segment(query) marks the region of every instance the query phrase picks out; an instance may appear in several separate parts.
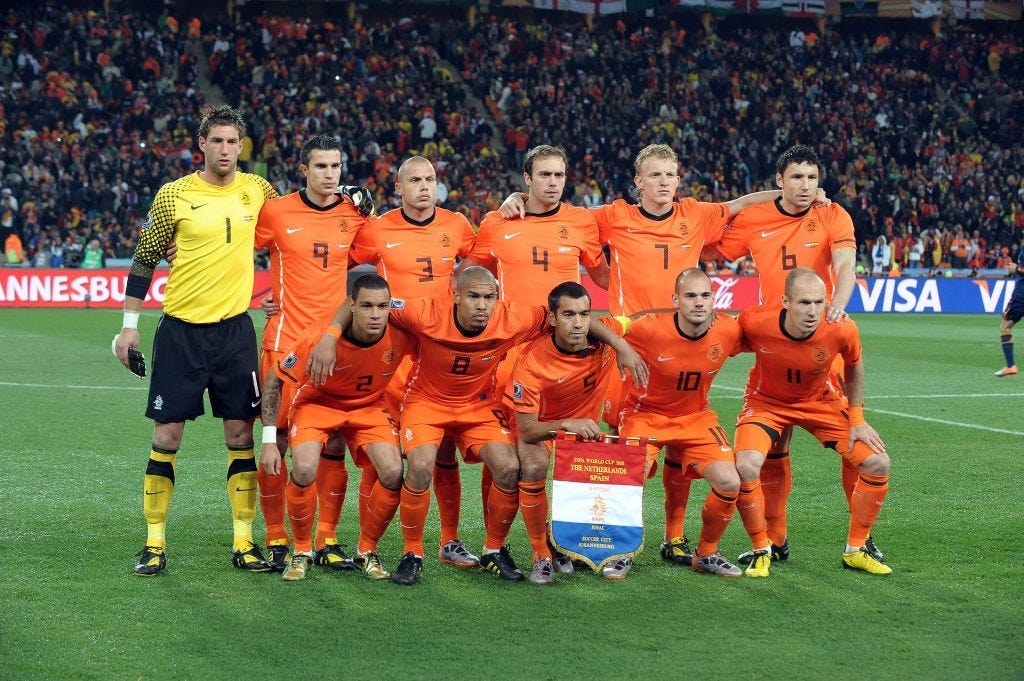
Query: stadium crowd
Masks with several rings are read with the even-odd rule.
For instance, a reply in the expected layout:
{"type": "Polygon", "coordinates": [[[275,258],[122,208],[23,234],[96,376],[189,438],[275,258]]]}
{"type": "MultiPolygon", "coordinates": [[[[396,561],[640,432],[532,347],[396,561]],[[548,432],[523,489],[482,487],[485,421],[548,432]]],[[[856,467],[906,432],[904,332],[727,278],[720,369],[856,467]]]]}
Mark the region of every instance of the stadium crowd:
{"type": "Polygon", "coordinates": [[[692,14],[669,19],[622,15],[585,24],[580,15],[538,12],[533,23],[491,14],[474,23],[438,18],[403,19],[243,17],[226,27],[163,14],[115,16],[41,3],[3,16],[0,39],[0,238],[18,235],[21,258],[40,267],[79,266],[89,243],[96,240],[106,258],[129,258],[156,188],[202,163],[192,144],[195,127],[212,91],[199,86],[205,79],[246,115],[251,127],[241,166],[266,175],[282,194],[300,188],[296,156],[306,136],[333,131],[344,138],[346,182],[372,188],[380,211],[398,206],[392,182],[398,163],[414,151],[436,161],[440,201],[475,223],[518,186],[523,151],[539,143],[563,144],[570,155],[571,202],[591,206],[631,194],[633,171],[630,160],[646,143],[666,142],[683,158],[680,195],[717,202],[772,185],[772,159],[792,143],[812,144],[830,167],[822,186],[853,215],[864,271],[873,271],[878,235],[887,236],[890,266],[994,268],[1015,260],[1024,223],[1024,169],[1020,112],[1024,102],[1024,61],[1020,36],[987,24],[934,35],[928,22],[835,24],[820,36],[804,22],[764,27],[724,20],[706,31],[692,14]]]}

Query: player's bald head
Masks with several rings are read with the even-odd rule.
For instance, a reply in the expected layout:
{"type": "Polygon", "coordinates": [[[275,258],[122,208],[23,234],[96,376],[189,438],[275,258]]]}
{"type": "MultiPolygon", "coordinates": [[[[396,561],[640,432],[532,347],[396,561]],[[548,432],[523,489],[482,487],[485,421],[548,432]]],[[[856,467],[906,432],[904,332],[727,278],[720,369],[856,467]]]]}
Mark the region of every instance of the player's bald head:
{"type": "Polygon", "coordinates": [[[785,281],[785,294],[787,298],[793,298],[795,290],[820,286],[824,292],[825,286],[824,281],[813,269],[805,267],[797,267],[789,272],[785,281]]]}
{"type": "Polygon", "coordinates": [[[688,268],[680,272],[677,276],[675,283],[675,288],[677,292],[686,284],[691,281],[700,280],[705,280],[710,284],[710,278],[704,271],[699,268],[688,268]]]}
{"type": "Polygon", "coordinates": [[[498,287],[498,282],[492,273],[484,267],[478,266],[470,266],[460,271],[457,278],[456,284],[458,289],[463,289],[469,286],[480,284],[487,284],[492,285],[496,290],[498,287]]]}
{"type": "Polygon", "coordinates": [[[429,160],[422,156],[411,156],[403,161],[399,167],[398,174],[399,179],[401,179],[411,172],[422,173],[425,168],[429,174],[433,174],[433,165],[429,160]]]}

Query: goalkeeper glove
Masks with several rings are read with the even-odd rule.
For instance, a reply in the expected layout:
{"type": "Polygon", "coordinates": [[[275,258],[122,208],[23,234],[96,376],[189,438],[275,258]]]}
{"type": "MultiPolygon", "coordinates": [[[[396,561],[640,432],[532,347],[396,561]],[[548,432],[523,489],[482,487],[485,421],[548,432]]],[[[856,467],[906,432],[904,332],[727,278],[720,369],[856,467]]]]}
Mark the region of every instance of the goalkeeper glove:
{"type": "Polygon", "coordinates": [[[374,204],[372,195],[370,191],[363,187],[351,185],[339,186],[336,192],[349,199],[358,210],[362,216],[368,216],[374,211],[374,204]]]}
{"type": "MultiPolygon", "coordinates": [[[[129,348],[127,353],[128,357],[128,368],[131,373],[141,379],[146,376],[146,370],[145,357],[141,352],[134,348],[129,348]]],[[[112,352],[117,358],[116,348],[116,344],[120,334],[114,336],[111,345],[112,352]]]]}

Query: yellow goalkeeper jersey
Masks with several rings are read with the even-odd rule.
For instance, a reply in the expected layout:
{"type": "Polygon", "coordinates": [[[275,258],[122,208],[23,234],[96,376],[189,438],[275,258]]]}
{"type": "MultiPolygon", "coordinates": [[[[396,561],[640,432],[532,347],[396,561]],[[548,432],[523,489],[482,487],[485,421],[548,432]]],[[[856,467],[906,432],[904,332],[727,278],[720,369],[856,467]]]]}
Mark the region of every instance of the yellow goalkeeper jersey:
{"type": "Polygon", "coordinates": [[[240,314],[248,309],[252,294],[254,278],[253,249],[258,214],[266,201],[278,195],[263,177],[238,171],[231,184],[222,187],[206,183],[196,172],[162,186],[155,197],[140,235],[132,273],[152,275],[152,270],[165,255],[168,244],[173,240],[179,247],[166,285],[163,308],[166,313],[190,323],[212,323],[240,314]]]}

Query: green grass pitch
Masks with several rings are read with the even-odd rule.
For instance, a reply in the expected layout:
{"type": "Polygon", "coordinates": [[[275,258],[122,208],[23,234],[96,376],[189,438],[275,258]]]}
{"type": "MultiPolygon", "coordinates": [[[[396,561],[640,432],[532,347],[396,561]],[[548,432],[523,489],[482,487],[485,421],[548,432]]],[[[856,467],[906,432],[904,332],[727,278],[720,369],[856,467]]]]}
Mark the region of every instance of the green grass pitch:
{"type": "MultiPolygon", "coordinates": [[[[663,515],[660,479],[645,491],[646,546],[628,580],[614,584],[589,573],[559,578],[551,589],[505,583],[480,571],[460,571],[427,556],[421,583],[412,588],[367,581],[358,573],[330,574],[316,567],[306,581],[287,585],[275,575],[242,574],[229,566],[231,527],[224,485],[226,457],[219,423],[208,416],[188,425],[178,460],[176,489],[168,526],[168,571],[157,579],[138,579],[130,571],[145,536],[140,490],[152,426],[144,417],[145,386],[116,363],[108,348],[121,318],[118,310],[2,310],[0,332],[6,360],[0,370],[0,679],[233,679],[286,677],[404,679],[764,678],[1024,679],[1021,553],[1024,507],[1021,502],[1024,377],[994,378],[1002,362],[996,316],[859,315],[867,366],[866,416],[885,438],[893,461],[891,490],[874,535],[896,572],[882,578],[840,568],[846,519],[836,457],[799,432],[793,442],[794,490],[790,505],[791,560],[774,566],[769,580],[725,580],[670,566],[658,557],[663,515]]],[[[728,361],[711,394],[723,424],[731,431],[751,357],[728,361]]],[[[463,537],[473,550],[483,543],[477,467],[463,467],[463,537]]],[[[338,535],[351,545],[356,541],[356,474],[354,469],[338,535]]],[[[706,484],[697,482],[688,508],[686,533],[695,541],[706,484]]],[[[393,570],[401,554],[401,537],[396,520],[381,545],[382,559],[393,570]]],[[[737,516],[720,544],[732,559],[748,546],[737,516]]],[[[519,566],[529,568],[529,545],[518,519],[509,538],[519,566]]],[[[147,356],[157,314],[146,313],[141,326],[147,356]]],[[[427,543],[437,543],[436,521],[427,532],[427,543]]]]}

